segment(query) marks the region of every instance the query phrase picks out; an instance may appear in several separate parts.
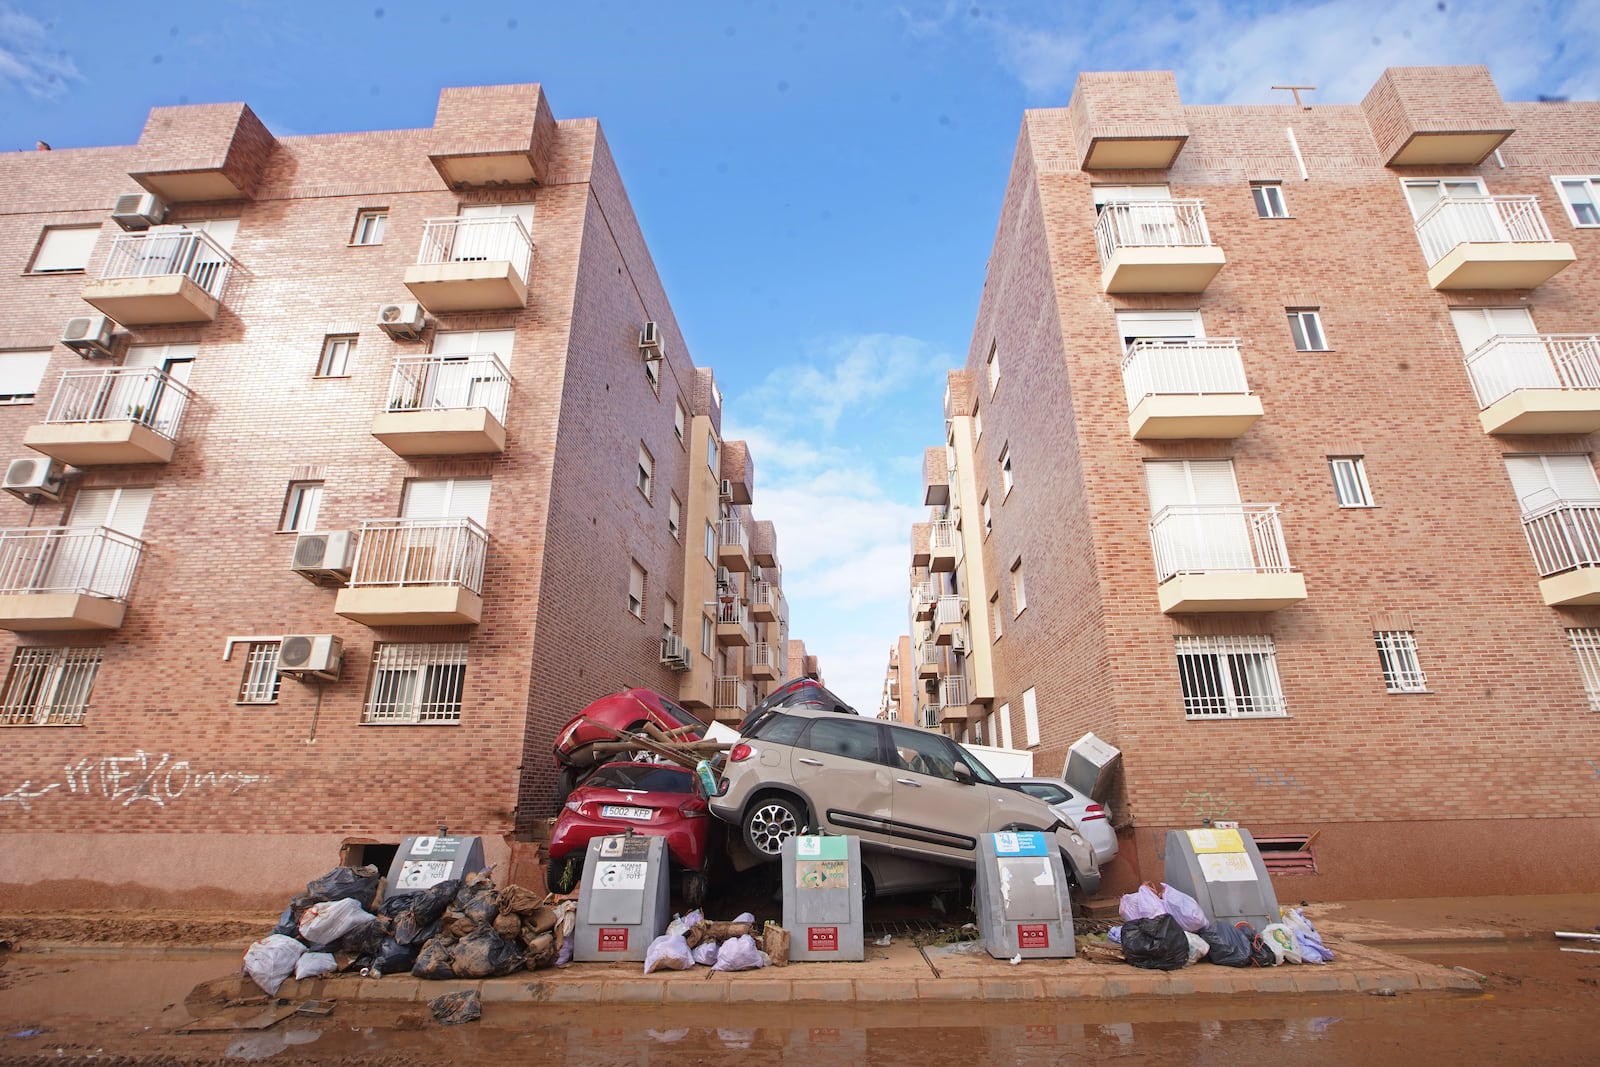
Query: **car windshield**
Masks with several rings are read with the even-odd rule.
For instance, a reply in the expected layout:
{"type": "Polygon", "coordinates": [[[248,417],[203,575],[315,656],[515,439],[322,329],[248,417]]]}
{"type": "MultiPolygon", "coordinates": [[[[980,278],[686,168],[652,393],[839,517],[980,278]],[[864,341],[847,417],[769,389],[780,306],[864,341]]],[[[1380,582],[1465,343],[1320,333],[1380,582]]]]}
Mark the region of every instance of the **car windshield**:
{"type": "Polygon", "coordinates": [[[693,779],[691,774],[684,769],[645,763],[623,763],[607,765],[599,769],[585,782],[586,786],[605,788],[670,793],[693,793],[693,779]]]}

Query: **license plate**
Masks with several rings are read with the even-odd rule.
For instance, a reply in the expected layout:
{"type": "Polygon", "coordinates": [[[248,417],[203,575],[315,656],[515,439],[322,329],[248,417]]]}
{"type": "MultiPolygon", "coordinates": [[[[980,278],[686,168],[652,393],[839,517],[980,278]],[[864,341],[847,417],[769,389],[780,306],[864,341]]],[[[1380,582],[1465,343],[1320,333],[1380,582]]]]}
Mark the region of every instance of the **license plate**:
{"type": "Polygon", "coordinates": [[[602,816],[606,818],[618,818],[640,820],[649,820],[652,816],[652,810],[648,808],[617,805],[605,805],[602,809],[602,816]]]}

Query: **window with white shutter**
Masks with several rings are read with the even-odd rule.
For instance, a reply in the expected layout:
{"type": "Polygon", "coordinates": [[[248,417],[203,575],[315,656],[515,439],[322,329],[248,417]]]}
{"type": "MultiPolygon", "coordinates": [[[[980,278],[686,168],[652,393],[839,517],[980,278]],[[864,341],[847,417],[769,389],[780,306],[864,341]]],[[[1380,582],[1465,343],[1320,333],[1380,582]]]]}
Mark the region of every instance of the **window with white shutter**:
{"type": "Polygon", "coordinates": [[[100,226],[84,227],[52,227],[45,229],[30,269],[31,274],[50,273],[81,272],[86,269],[100,232],[100,226]]]}

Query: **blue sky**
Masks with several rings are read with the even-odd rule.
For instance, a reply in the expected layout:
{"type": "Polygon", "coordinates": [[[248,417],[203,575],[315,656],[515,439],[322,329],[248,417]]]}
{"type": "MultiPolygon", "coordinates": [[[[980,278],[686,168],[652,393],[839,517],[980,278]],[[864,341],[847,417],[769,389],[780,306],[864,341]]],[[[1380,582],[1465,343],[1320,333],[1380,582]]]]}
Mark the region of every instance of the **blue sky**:
{"type": "Polygon", "coordinates": [[[1202,3],[762,2],[413,3],[396,0],[321,3],[169,0],[159,5],[0,0],[0,151],[133,143],[151,106],[242,100],[280,135],[430,126],[440,86],[541,81],[558,118],[599,117],[696,362],[715,368],[725,395],[725,434],[750,441],[757,464],[757,515],[777,521],[794,634],[820,656],[829,684],[863,711],[875,711],[891,641],[906,628],[909,524],[920,519],[921,450],[941,441],[944,373],[964,360],[1023,108],[1065,106],[1078,70],[1173,69],[1186,104],[1280,102],[1271,84],[1318,85],[1308,102],[1357,103],[1386,65],[1486,63],[1507,99],[1600,98],[1600,24],[1594,4],[1471,0],[1202,3]]]}

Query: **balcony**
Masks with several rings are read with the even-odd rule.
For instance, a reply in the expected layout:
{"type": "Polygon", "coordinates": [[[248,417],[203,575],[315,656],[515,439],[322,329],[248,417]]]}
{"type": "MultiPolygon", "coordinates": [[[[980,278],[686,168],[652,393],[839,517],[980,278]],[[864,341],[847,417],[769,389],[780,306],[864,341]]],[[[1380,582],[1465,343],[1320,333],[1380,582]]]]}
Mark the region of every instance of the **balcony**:
{"type": "Polygon", "coordinates": [[[1291,569],[1276,504],[1248,504],[1240,505],[1169,505],[1154,516],[1150,529],[1158,577],[1158,596],[1162,613],[1269,612],[1306,600],[1304,577],[1291,569]]]}
{"type": "Polygon", "coordinates": [[[1531,289],[1543,283],[1576,259],[1571,244],[1554,241],[1534,196],[1443,197],[1416,221],[1416,231],[1427,261],[1429,286],[1437,290],[1483,289],[1531,289]]]}
{"type": "Polygon", "coordinates": [[[717,718],[742,718],[749,708],[751,688],[743,679],[732,676],[719,676],[715,678],[713,710],[717,718]]]}
{"type": "Polygon", "coordinates": [[[782,676],[777,646],[768,642],[757,642],[752,650],[751,669],[751,678],[760,681],[775,681],[782,676]]]}
{"type": "Polygon", "coordinates": [[[721,644],[742,647],[752,644],[754,639],[749,610],[744,602],[732,596],[720,597],[716,604],[716,620],[715,629],[717,641],[721,644]]]}
{"type": "Polygon", "coordinates": [[[937,600],[935,611],[935,643],[939,645],[951,645],[956,643],[956,635],[962,628],[967,612],[967,598],[955,595],[940,595],[937,600]]]}
{"type": "Polygon", "coordinates": [[[1600,505],[1558,501],[1524,517],[1523,527],[1540,576],[1540,593],[1548,606],[1600,606],[1600,505]]]}
{"type": "Polygon", "coordinates": [[[1233,439],[1242,435],[1264,414],[1261,400],[1249,391],[1237,339],[1206,338],[1140,339],[1129,344],[1122,365],[1131,436],[1140,440],[1186,439],[1190,438],[1233,439]]]}
{"type": "Polygon", "coordinates": [[[80,467],[119,464],[167,463],[171,460],[192,393],[186,386],[156,367],[76,370],[64,372],[44,422],[24,431],[23,444],[63,462],[80,467]]]}
{"type": "Polygon", "coordinates": [[[960,536],[955,522],[948,520],[939,520],[931,523],[929,569],[934,572],[942,572],[953,571],[959,562],[960,552],[960,536]]]}
{"type": "Polygon", "coordinates": [[[1464,358],[1480,409],[1480,421],[1486,434],[1588,434],[1600,429],[1600,335],[1494,335],[1464,358]]]}
{"type": "Polygon", "coordinates": [[[939,679],[938,710],[938,720],[941,724],[966,721],[968,717],[967,709],[966,680],[963,676],[943,676],[939,679]]]}
{"type": "Polygon", "coordinates": [[[504,452],[506,441],[506,420],[511,379],[503,364],[493,352],[466,356],[450,355],[404,356],[395,361],[386,409],[374,417],[372,434],[399,456],[464,455],[504,452]]]}
{"type": "Polygon", "coordinates": [[[1094,227],[1102,268],[1102,287],[1106,293],[1121,294],[1156,293],[1198,293],[1204,291],[1226,261],[1222,250],[1212,244],[1200,200],[1111,201],[1103,205],[1094,227]]]}
{"type": "Polygon", "coordinates": [[[932,582],[923,581],[915,584],[913,592],[913,612],[915,620],[919,622],[927,622],[933,620],[936,598],[932,582]]]}
{"type": "Polygon", "coordinates": [[[20,632],[47,631],[113,631],[121,627],[132,580],[145,544],[137,538],[103,526],[0,529],[0,628],[20,632]]]}
{"type": "Polygon", "coordinates": [[[85,284],[81,298],[123,326],[135,326],[211,322],[217,318],[235,261],[206,233],[199,231],[170,231],[116,237],[100,278],[85,284]]]}
{"type": "Polygon", "coordinates": [[[337,593],[334,609],[340,615],[368,626],[476,624],[482,619],[482,588],[488,541],[485,529],[469,518],[420,519],[392,518],[362,521],[359,534],[359,543],[349,583],[337,593]]]}
{"type": "Polygon", "coordinates": [[[937,678],[943,671],[943,656],[939,647],[930,642],[923,645],[919,656],[917,673],[919,678],[937,678]]]}
{"type": "Polygon", "coordinates": [[[745,573],[750,571],[752,564],[748,530],[740,518],[732,517],[719,520],[717,524],[717,564],[734,572],[745,573]]]}
{"type": "Polygon", "coordinates": [[[494,217],[451,217],[426,220],[417,262],[406,270],[403,282],[417,300],[431,313],[524,308],[527,303],[527,288],[533,248],[527,229],[517,216],[494,217]]]}
{"type": "Polygon", "coordinates": [[[753,619],[757,622],[769,623],[778,621],[780,617],[780,592],[774,584],[759,580],[752,583],[750,593],[750,609],[753,619]]]}

